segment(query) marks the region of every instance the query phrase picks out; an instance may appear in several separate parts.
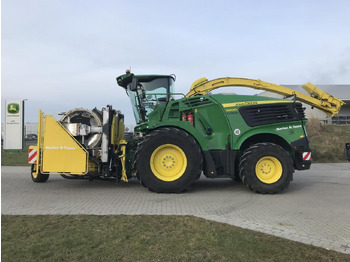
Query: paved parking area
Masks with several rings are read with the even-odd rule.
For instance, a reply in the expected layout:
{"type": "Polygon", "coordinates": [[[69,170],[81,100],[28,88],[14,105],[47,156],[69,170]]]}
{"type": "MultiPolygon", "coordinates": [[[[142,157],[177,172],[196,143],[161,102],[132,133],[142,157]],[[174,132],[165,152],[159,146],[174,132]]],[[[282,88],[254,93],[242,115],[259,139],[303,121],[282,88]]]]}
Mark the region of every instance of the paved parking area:
{"type": "Polygon", "coordinates": [[[235,183],[229,179],[221,179],[211,180],[203,177],[187,192],[180,194],[158,194],[150,192],[135,181],[121,184],[103,181],[70,180],[64,179],[59,176],[51,176],[47,182],[42,184],[32,182],[30,176],[30,169],[26,167],[2,167],[1,173],[2,205],[2,214],[13,215],[62,214],[89,214],[102,215],[135,214],[164,215],[192,215],[270,234],[293,240],[350,254],[350,163],[340,164],[313,164],[311,171],[295,172],[294,179],[289,188],[281,194],[273,195],[260,195],[251,192],[240,183],[235,183]]]}

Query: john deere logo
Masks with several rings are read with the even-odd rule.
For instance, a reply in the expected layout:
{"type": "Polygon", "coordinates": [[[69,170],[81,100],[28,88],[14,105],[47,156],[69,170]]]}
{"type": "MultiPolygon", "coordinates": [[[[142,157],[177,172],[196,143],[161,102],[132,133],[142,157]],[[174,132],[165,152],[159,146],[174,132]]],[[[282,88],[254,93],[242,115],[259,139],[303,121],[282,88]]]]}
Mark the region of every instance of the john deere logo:
{"type": "Polygon", "coordinates": [[[16,114],[19,113],[19,104],[15,103],[11,103],[10,105],[9,103],[7,109],[8,113],[12,114],[16,114]]]}

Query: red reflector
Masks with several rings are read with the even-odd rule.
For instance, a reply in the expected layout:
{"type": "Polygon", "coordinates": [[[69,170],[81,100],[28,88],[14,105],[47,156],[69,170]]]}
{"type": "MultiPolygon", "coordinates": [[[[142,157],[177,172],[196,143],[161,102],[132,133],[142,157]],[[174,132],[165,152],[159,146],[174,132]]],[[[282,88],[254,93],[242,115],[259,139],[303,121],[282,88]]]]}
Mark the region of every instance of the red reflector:
{"type": "Polygon", "coordinates": [[[303,161],[310,161],[311,159],[311,152],[304,152],[302,153],[303,159],[303,161]]]}
{"type": "Polygon", "coordinates": [[[28,163],[29,163],[33,164],[37,162],[37,150],[35,149],[29,149],[28,163]]]}

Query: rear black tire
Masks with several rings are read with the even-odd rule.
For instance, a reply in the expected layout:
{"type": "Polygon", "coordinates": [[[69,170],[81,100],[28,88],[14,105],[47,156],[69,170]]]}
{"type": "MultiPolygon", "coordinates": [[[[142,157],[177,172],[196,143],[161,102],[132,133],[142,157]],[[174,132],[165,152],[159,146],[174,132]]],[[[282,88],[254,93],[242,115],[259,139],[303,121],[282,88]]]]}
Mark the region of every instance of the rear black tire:
{"type": "Polygon", "coordinates": [[[39,183],[46,182],[48,180],[49,176],[49,174],[43,174],[39,171],[37,175],[35,175],[35,165],[32,165],[31,172],[31,177],[33,181],[34,182],[39,183]]]}
{"type": "Polygon", "coordinates": [[[240,160],[239,168],[240,172],[239,174],[242,181],[249,189],[257,193],[266,194],[273,194],[278,193],[287,188],[293,177],[294,169],[292,160],[289,154],[280,146],[272,143],[258,143],[246,149],[240,160]]]}
{"type": "Polygon", "coordinates": [[[203,159],[201,150],[194,138],[184,131],[176,128],[163,128],[152,131],[145,138],[138,146],[135,158],[135,164],[137,176],[140,180],[141,184],[150,190],[160,193],[179,193],[184,191],[190,187],[200,175],[202,170],[202,165],[203,159]]]}

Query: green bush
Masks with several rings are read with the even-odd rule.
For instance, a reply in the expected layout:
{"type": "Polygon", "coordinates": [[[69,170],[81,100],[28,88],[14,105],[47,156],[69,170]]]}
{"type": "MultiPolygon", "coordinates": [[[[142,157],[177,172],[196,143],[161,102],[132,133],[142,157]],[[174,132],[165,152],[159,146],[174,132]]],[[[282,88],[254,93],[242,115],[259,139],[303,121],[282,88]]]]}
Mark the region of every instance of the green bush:
{"type": "Polygon", "coordinates": [[[312,118],[307,121],[306,127],[308,135],[310,141],[310,145],[313,151],[312,158],[314,162],[343,162],[347,161],[345,151],[345,143],[350,143],[350,125],[325,125],[321,124],[317,118],[312,118]]]}

